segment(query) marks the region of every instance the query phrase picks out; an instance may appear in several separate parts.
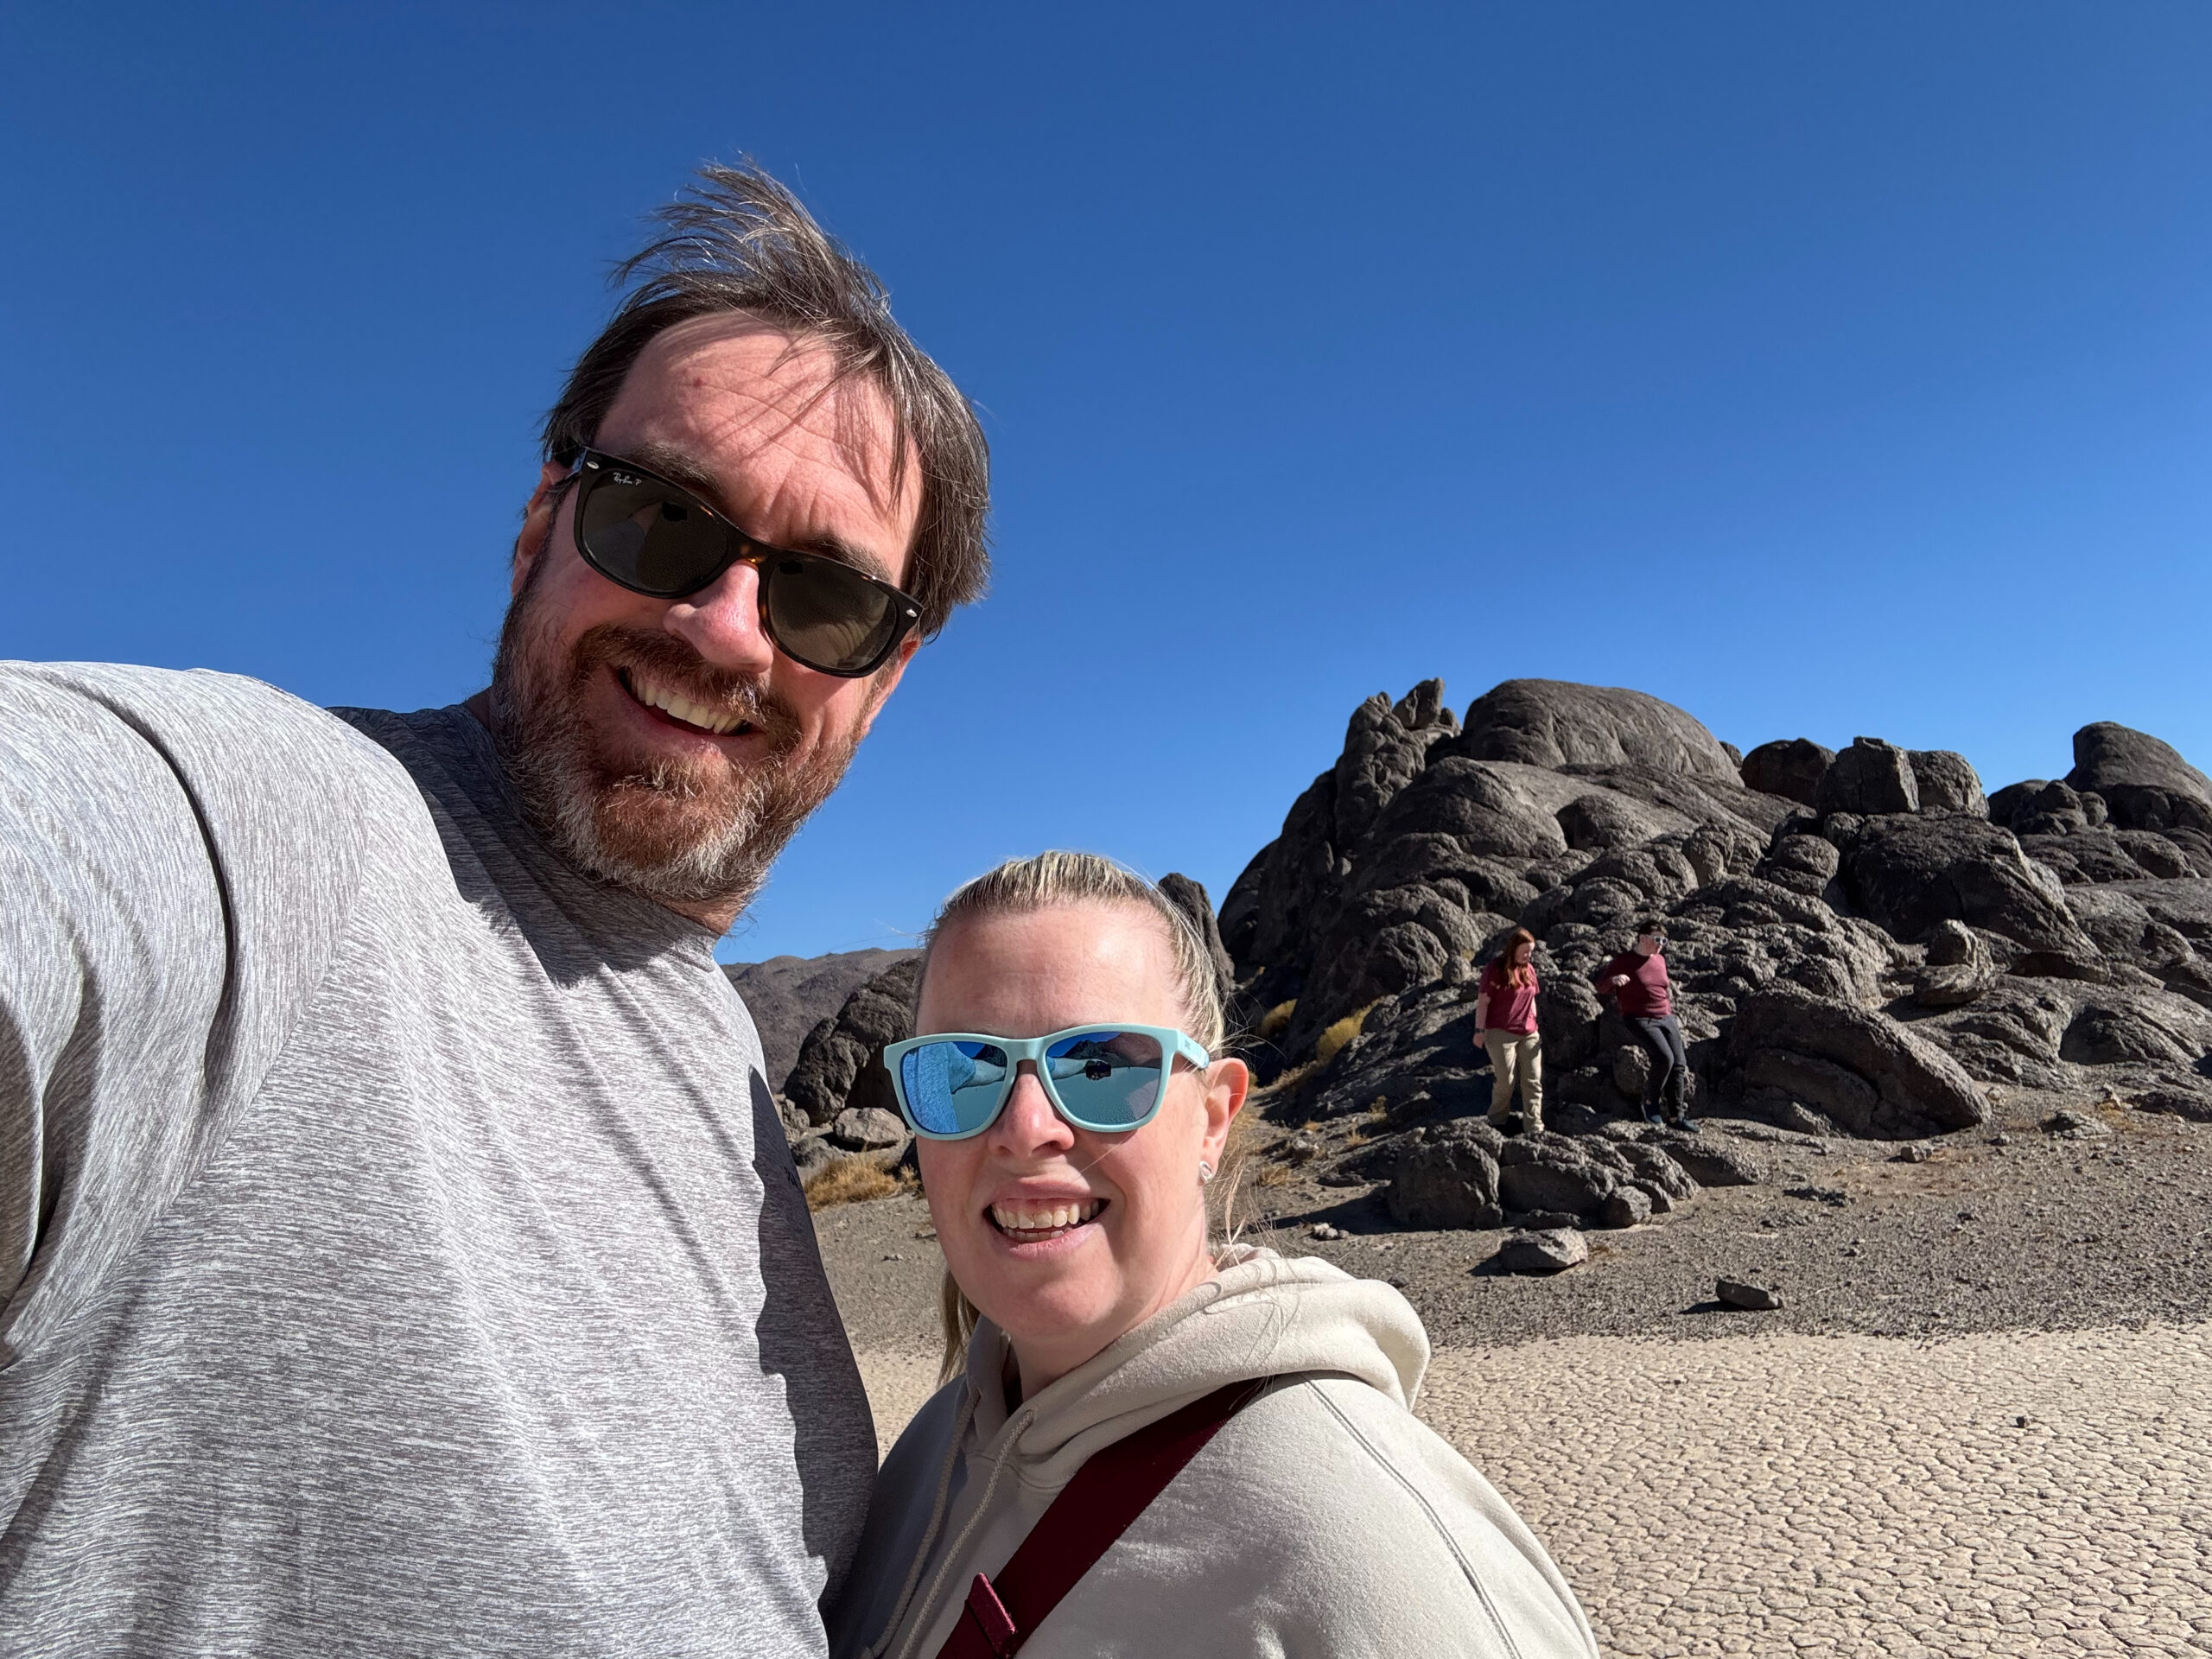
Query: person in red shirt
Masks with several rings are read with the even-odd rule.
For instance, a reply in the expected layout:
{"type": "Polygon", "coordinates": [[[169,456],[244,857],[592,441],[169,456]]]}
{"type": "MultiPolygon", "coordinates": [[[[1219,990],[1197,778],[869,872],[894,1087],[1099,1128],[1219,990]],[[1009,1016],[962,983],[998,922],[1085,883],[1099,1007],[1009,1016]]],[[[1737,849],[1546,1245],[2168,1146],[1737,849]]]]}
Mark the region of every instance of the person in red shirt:
{"type": "Polygon", "coordinates": [[[1515,929],[1498,956],[1486,966],[1479,981],[1475,1021],[1494,1070],[1493,1096],[1488,1116],[1490,1122],[1510,1130],[1513,1095],[1517,1082],[1522,1102],[1522,1126],[1533,1131],[1542,1129],[1541,1062],[1536,1005],[1538,985],[1533,958],[1535,939],[1527,929],[1515,929]]]}
{"type": "Polygon", "coordinates": [[[1592,976],[1601,994],[1612,995],[1622,1017],[1653,1060],[1641,1107],[1645,1120],[1655,1124],[1664,1121],[1688,1131],[1696,1128],[1687,1109],[1688,1062],[1682,1033],[1672,1008],[1670,984],[1663,954],[1665,935],[1662,925],[1654,920],[1639,923],[1633,950],[1614,956],[1592,976]]]}

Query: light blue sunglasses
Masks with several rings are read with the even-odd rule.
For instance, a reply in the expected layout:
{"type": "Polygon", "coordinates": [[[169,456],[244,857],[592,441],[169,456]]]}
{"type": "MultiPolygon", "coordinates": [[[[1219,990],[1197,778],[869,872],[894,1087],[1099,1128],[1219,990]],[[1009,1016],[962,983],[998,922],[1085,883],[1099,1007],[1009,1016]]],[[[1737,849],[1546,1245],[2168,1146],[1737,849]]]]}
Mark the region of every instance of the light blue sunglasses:
{"type": "Polygon", "coordinates": [[[1059,1116],[1076,1128],[1099,1133],[1125,1133],[1143,1126],[1157,1114],[1175,1056],[1202,1068],[1211,1064],[1207,1052],[1186,1033],[1174,1028],[1121,1024],[1077,1027],[1026,1039],[978,1033],[934,1033],[887,1046],[883,1057],[902,1114],[916,1135],[934,1140],[962,1140],[981,1134],[999,1118],[1024,1061],[1034,1061],[1043,1090],[1059,1116]]]}

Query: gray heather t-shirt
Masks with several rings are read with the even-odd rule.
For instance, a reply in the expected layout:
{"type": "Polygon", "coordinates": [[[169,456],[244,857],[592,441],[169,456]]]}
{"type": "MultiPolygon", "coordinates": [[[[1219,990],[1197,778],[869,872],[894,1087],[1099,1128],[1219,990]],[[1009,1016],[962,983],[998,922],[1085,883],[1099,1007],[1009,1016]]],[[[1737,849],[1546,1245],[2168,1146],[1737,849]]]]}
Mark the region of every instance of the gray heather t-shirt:
{"type": "Polygon", "coordinates": [[[248,679],[108,666],[0,665],[0,1652],[10,1655],[816,1655],[824,1649],[817,1604],[849,1567],[876,1461],[868,1408],[826,1282],[747,1015],[712,961],[709,935],[667,911],[581,877],[523,823],[486,734],[463,710],[330,715],[248,679]]]}

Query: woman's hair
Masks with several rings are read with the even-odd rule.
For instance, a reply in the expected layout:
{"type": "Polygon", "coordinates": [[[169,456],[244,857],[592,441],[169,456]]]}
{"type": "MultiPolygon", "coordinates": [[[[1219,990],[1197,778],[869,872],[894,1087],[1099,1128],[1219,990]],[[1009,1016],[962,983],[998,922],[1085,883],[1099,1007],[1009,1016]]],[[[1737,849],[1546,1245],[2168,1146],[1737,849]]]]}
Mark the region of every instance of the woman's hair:
{"type": "MultiPolygon", "coordinates": [[[[1213,959],[1192,918],[1156,885],[1109,859],[1093,854],[1056,850],[1005,862],[961,887],[946,900],[923,940],[922,964],[915,983],[914,1010],[917,1023],[931,957],[953,925],[993,916],[1019,914],[1070,906],[1126,906],[1149,911],[1160,919],[1171,944],[1184,1030],[1218,1061],[1228,1041],[1225,1009],[1213,959]]],[[[963,1365],[965,1351],[980,1315],[947,1270],[943,1284],[942,1309],[945,1346],[940,1381],[950,1380],[963,1365]]],[[[1232,1164],[1218,1183],[1225,1225],[1241,1165],[1232,1164]]],[[[1233,1123],[1230,1151],[1239,1140],[1233,1123]]]]}
{"type": "Polygon", "coordinates": [[[1514,959],[1516,950],[1524,942],[1533,947],[1536,942],[1534,934],[1526,928],[1516,927],[1508,937],[1494,963],[1500,982],[1517,988],[1524,988],[1535,985],[1535,973],[1533,958],[1528,963],[1516,963],[1514,959]]]}

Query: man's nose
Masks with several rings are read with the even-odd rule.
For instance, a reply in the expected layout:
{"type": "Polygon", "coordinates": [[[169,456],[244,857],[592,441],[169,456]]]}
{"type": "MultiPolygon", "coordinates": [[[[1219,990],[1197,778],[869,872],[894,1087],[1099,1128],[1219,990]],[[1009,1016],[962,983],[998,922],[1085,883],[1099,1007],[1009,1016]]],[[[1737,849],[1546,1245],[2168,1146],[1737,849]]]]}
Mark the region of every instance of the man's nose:
{"type": "Polygon", "coordinates": [[[1073,1134],[1054,1109],[1037,1075],[1034,1061],[1023,1063],[1006,1106],[992,1129],[994,1141],[1013,1155],[1027,1157],[1073,1146],[1073,1134]]]}
{"type": "Polygon", "coordinates": [[[760,572],[755,565],[741,560],[730,565],[709,587],[670,604],[664,616],[664,628],[694,648],[706,662],[719,669],[746,674],[765,673],[772,662],[776,650],[764,630],[760,602],[760,572]]]}

